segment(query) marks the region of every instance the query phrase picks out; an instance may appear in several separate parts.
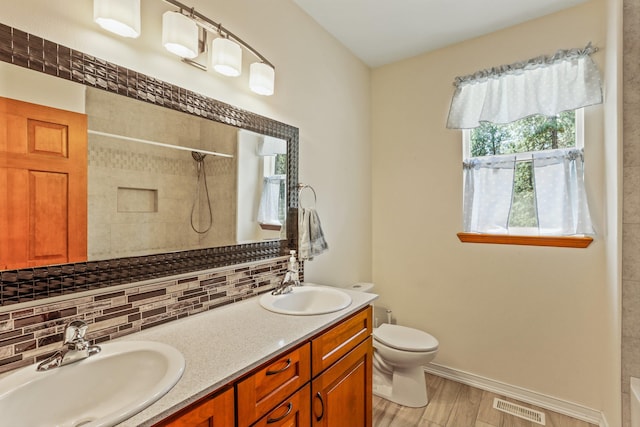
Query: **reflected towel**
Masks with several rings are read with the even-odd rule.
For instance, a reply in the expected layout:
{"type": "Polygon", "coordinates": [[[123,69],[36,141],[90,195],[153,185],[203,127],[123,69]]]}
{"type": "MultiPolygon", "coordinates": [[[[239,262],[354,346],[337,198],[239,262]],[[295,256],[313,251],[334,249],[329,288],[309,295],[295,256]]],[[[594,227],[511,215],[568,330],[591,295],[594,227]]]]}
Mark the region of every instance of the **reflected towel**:
{"type": "Polygon", "coordinates": [[[329,248],[324,236],[316,209],[308,208],[301,208],[299,214],[298,222],[299,242],[299,258],[302,260],[311,260],[315,256],[319,255],[329,248]]]}

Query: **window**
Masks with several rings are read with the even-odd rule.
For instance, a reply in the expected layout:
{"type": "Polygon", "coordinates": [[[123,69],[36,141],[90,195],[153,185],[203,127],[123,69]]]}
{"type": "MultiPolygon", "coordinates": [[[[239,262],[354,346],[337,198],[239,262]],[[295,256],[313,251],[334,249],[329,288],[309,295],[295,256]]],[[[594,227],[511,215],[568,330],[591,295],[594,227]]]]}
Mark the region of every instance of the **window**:
{"type": "MultiPolygon", "coordinates": [[[[484,122],[478,127],[464,132],[464,150],[467,161],[481,158],[498,160],[503,159],[507,162],[506,168],[514,168],[501,177],[504,192],[507,199],[502,201],[503,209],[507,210],[506,228],[496,224],[480,231],[487,232],[522,234],[540,234],[540,225],[538,201],[536,191],[533,156],[542,152],[559,155],[563,149],[582,148],[582,109],[578,110],[563,112],[555,116],[547,117],[540,115],[531,116],[506,124],[496,124],[484,122]],[[515,157],[515,163],[508,162],[515,157]]],[[[547,227],[541,234],[568,234],[557,227],[547,227]]],[[[497,184],[493,183],[491,191],[496,191],[497,184]]],[[[496,200],[492,202],[492,209],[496,210],[496,200]]]]}
{"type": "Polygon", "coordinates": [[[286,154],[276,153],[263,156],[263,191],[259,208],[258,217],[258,222],[261,228],[267,230],[281,230],[286,218],[286,154]]]}
{"type": "Polygon", "coordinates": [[[465,137],[463,233],[458,234],[460,240],[470,242],[522,244],[577,247],[586,247],[593,240],[586,235],[594,234],[588,209],[584,184],[584,156],[582,146],[582,108],[602,103],[602,86],[597,66],[590,56],[598,50],[589,43],[584,49],[559,50],[553,55],[537,57],[511,64],[497,66],[455,78],[453,95],[446,126],[450,129],[463,129],[465,137]]]}
{"type": "Polygon", "coordinates": [[[267,179],[272,178],[278,180],[278,219],[282,225],[284,224],[286,217],[286,181],[287,159],[286,154],[282,154],[278,154],[264,157],[264,178],[267,179]]]}

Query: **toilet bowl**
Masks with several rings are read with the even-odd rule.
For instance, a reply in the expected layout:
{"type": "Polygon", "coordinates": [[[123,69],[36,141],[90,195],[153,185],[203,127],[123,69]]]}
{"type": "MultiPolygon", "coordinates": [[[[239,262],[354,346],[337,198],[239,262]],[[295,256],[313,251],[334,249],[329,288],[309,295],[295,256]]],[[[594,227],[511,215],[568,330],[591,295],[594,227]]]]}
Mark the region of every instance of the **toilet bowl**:
{"type": "MultiPolygon", "coordinates": [[[[391,310],[386,310],[387,323],[381,323],[379,327],[373,328],[373,345],[374,349],[373,366],[373,391],[375,395],[404,406],[413,407],[422,407],[427,405],[428,400],[424,369],[423,367],[434,359],[437,353],[439,344],[436,338],[425,332],[412,328],[391,324],[391,310]]],[[[347,288],[354,291],[371,292],[375,285],[371,283],[355,283],[347,288]]],[[[376,327],[380,319],[376,317],[373,323],[376,327]]],[[[384,320],[384,316],[380,317],[384,320]]]]}
{"type": "Polygon", "coordinates": [[[404,406],[413,407],[424,407],[428,402],[427,391],[423,366],[434,359],[438,350],[438,340],[426,332],[402,326],[384,323],[373,330],[373,344],[374,350],[373,371],[373,393],[378,396],[404,406]]]}

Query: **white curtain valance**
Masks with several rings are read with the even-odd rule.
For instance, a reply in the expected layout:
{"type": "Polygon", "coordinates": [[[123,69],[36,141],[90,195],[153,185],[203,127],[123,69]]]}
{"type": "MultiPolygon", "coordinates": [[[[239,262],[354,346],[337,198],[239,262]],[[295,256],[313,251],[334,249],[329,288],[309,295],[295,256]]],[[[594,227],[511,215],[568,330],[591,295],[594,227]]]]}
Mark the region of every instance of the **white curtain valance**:
{"type": "Polygon", "coordinates": [[[551,57],[543,56],[524,62],[484,70],[468,76],[457,77],[455,83],[456,89],[452,100],[447,124],[447,128],[456,129],[471,129],[479,126],[481,122],[505,124],[533,115],[553,116],[562,112],[602,103],[602,91],[599,70],[589,55],[597,50],[589,44],[585,49],[561,50],[551,57]]]}

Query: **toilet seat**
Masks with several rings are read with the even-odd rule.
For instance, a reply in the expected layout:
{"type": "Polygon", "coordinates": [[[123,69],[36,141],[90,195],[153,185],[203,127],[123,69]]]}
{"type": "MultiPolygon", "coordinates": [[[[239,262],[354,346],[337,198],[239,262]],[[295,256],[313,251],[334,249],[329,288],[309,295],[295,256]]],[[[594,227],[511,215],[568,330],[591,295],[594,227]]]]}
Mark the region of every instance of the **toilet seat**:
{"type": "Polygon", "coordinates": [[[374,339],[389,347],[400,350],[414,352],[427,352],[437,350],[439,344],[436,338],[426,332],[411,328],[398,325],[387,324],[385,323],[374,329],[373,334],[374,339]]]}

